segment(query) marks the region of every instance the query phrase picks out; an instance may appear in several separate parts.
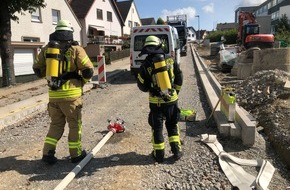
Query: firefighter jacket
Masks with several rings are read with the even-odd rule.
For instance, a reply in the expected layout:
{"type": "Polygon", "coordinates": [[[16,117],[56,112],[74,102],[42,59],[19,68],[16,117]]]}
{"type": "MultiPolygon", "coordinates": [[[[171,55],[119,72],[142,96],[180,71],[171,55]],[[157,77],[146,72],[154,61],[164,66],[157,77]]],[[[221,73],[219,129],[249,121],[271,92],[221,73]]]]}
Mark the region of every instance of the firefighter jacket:
{"type": "MultiPolygon", "coordinates": [[[[70,101],[74,100],[78,98],[82,95],[82,88],[84,84],[90,80],[93,75],[94,68],[93,65],[85,51],[81,46],[76,45],[72,45],[65,51],[64,56],[66,61],[61,63],[62,65],[62,72],[66,74],[68,72],[70,77],[66,77],[63,84],[56,90],[53,90],[50,86],[48,91],[49,95],[49,101],[53,102],[64,101],[70,101]]],[[[46,58],[47,50],[48,46],[43,48],[33,64],[33,69],[36,75],[41,78],[46,78],[46,58]]]]}
{"type": "Polygon", "coordinates": [[[161,104],[170,104],[175,103],[178,99],[178,94],[181,88],[183,81],[183,75],[178,64],[169,56],[165,55],[165,60],[170,78],[170,81],[172,85],[172,91],[171,95],[170,100],[165,101],[160,95],[158,92],[158,89],[156,89],[156,84],[154,84],[153,77],[152,78],[154,68],[152,59],[154,55],[155,54],[149,54],[146,58],[142,65],[140,67],[140,71],[137,76],[137,85],[140,90],[144,92],[149,92],[149,103],[154,104],[160,105],[161,104]]]}

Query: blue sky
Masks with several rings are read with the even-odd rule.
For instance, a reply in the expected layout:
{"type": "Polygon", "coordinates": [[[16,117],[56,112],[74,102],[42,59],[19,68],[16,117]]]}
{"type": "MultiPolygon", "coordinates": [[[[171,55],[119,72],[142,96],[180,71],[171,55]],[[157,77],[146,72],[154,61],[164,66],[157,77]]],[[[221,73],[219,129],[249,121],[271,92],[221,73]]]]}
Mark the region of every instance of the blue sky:
{"type": "Polygon", "coordinates": [[[234,13],[237,8],[243,6],[250,6],[259,5],[266,0],[134,0],[140,17],[143,18],[154,17],[156,21],[160,17],[166,20],[166,16],[183,14],[187,14],[188,22],[188,26],[193,26],[197,31],[198,27],[198,19],[197,15],[199,15],[200,29],[212,30],[216,28],[216,23],[234,22],[234,13]]]}

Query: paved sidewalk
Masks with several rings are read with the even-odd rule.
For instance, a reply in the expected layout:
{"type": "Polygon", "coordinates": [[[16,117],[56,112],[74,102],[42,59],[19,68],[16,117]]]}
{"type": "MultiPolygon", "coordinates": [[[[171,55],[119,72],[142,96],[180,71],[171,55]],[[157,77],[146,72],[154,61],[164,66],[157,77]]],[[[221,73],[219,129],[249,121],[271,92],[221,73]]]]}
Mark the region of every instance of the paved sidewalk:
{"type": "MultiPolygon", "coordinates": [[[[0,107],[0,130],[9,125],[13,124],[30,115],[38,113],[43,111],[46,109],[48,101],[48,94],[46,93],[41,95],[29,98],[29,99],[9,105],[5,107],[0,107]]],[[[107,82],[115,75],[125,70],[129,70],[130,68],[130,62],[129,57],[118,60],[119,61],[115,61],[108,65],[105,65],[105,67],[107,82]]],[[[98,68],[95,68],[95,73],[92,82],[85,85],[84,88],[84,92],[86,92],[90,90],[94,87],[96,82],[98,79],[98,68]]],[[[19,87],[15,89],[15,93],[16,92],[20,90],[25,90],[25,88],[28,88],[28,85],[24,84],[23,85],[19,85],[19,87]]],[[[33,83],[41,85],[42,84],[46,83],[46,81],[44,80],[34,81],[33,83]]]]}
{"type": "MultiPolygon", "coordinates": [[[[105,65],[105,69],[107,74],[107,78],[109,78],[111,74],[125,70],[130,70],[130,61],[129,57],[128,57],[115,61],[108,65],[105,65]]],[[[94,78],[98,75],[97,70],[99,69],[95,68],[95,76],[92,78],[94,78]]]]}

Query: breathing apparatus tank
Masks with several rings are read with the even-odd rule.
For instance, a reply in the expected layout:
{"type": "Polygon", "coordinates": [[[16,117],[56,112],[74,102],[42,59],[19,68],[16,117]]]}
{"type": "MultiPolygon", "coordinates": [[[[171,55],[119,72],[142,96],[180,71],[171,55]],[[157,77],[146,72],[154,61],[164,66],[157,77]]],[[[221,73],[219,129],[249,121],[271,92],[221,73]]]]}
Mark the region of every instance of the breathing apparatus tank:
{"type": "Polygon", "coordinates": [[[50,41],[48,44],[48,46],[46,56],[46,77],[49,83],[49,86],[54,89],[58,88],[59,86],[57,78],[61,75],[62,71],[61,60],[61,54],[60,45],[58,42],[54,41],[50,41]]]}
{"type": "Polygon", "coordinates": [[[156,80],[157,84],[157,85],[160,89],[162,98],[166,101],[169,101],[170,99],[170,92],[172,88],[170,78],[168,72],[168,68],[166,64],[165,59],[163,54],[157,54],[153,57],[154,71],[154,76],[156,80]]]}
{"type": "Polygon", "coordinates": [[[58,77],[61,71],[59,66],[60,62],[60,47],[59,43],[55,41],[52,41],[48,43],[48,47],[46,55],[46,77],[58,77]]]}

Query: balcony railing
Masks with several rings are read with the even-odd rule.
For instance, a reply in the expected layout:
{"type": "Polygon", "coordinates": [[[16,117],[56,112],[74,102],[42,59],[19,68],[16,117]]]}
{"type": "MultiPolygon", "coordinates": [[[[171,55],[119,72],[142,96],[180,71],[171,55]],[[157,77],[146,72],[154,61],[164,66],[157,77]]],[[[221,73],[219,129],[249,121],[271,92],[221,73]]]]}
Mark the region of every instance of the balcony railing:
{"type": "Polygon", "coordinates": [[[119,39],[112,38],[103,36],[95,36],[90,35],[88,36],[89,42],[89,43],[100,44],[114,44],[121,45],[123,44],[123,40],[119,39]]]}

